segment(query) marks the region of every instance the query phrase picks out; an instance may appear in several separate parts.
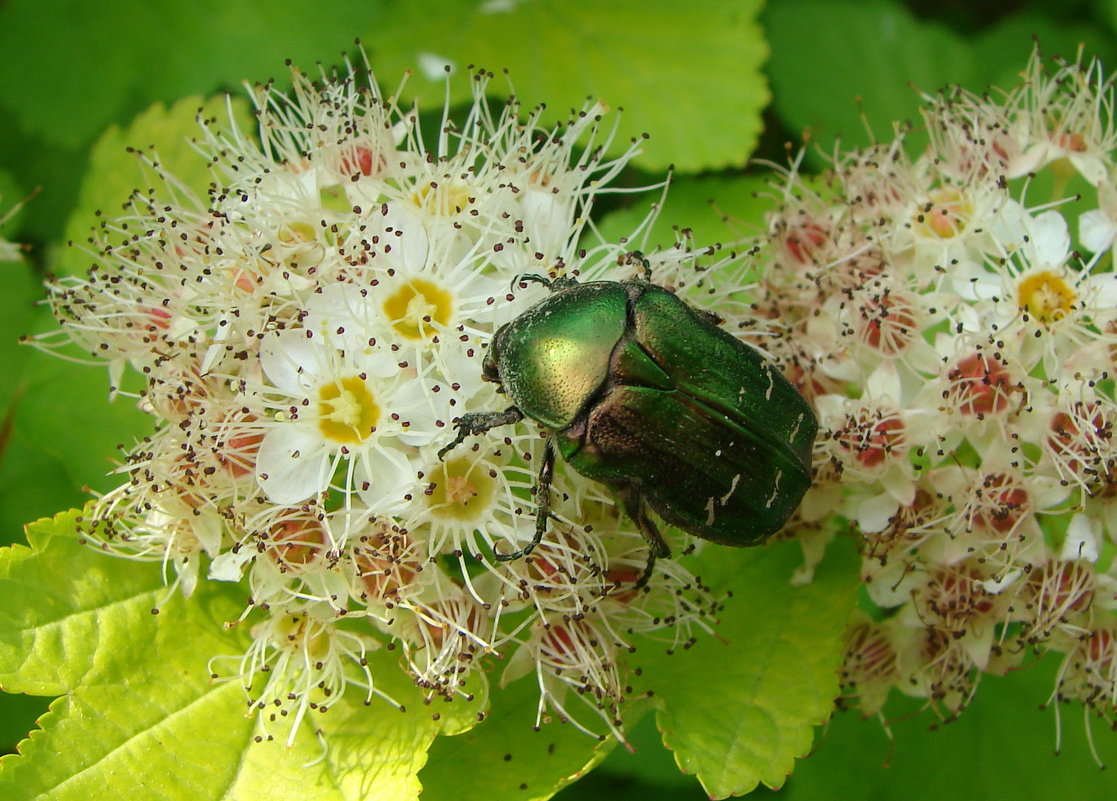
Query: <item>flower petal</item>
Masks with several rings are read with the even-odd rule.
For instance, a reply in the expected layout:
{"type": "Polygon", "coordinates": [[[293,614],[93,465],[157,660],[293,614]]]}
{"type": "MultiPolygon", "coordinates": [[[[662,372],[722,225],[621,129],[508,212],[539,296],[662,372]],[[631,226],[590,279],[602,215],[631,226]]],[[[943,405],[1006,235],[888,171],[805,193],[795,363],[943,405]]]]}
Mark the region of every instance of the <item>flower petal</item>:
{"type": "Polygon", "coordinates": [[[268,432],[261,443],[257,457],[256,472],[259,485],[274,503],[286,505],[300,502],[326,489],[330,479],[330,452],[324,445],[321,437],[296,423],[280,424],[268,432]]]}

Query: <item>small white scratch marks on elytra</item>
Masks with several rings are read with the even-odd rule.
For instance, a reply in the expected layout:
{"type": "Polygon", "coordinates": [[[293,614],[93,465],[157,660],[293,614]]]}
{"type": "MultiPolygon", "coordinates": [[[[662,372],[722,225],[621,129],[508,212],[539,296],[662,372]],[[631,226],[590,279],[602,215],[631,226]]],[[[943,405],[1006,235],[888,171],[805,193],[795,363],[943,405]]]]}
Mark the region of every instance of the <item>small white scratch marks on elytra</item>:
{"type": "Polygon", "coordinates": [[[789,434],[788,439],[789,442],[794,442],[805,418],[804,414],[800,414],[797,418],[795,423],[789,434]]]}
{"type": "Polygon", "coordinates": [[[779,489],[783,473],[782,468],[777,470],[772,493],[765,502],[765,509],[771,509],[775,501],[779,494],[779,489]]]}
{"type": "Polygon", "coordinates": [[[733,477],[730,488],[726,494],[720,499],[719,504],[724,507],[727,504],[729,499],[733,494],[741,477],[740,472],[733,477]]]}

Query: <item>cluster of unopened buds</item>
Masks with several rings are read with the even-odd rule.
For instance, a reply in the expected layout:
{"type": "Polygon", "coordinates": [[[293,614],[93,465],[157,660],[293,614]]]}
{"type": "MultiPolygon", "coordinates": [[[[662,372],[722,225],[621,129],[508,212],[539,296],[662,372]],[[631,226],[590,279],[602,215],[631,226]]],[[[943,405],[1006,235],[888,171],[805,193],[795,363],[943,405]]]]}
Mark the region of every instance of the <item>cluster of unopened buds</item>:
{"type": "Polygon", "coordinates": [[[926,99],[923,117],[930,144],[916,159],[905,153],[905,136],[833,157],[827,173],[815,180],[789,169],[778,209],[771,217],[757,312],[788,329],[770,345],[820,416],[813,488],[801,508],[800,534],[814,553],[833,534],[835,509],[862,541],[862,571],[871,607],[848,629],[844,700],[870,716],[880,712],[892,687],[921,698],[947,720],[963,711],[985,673],[1006,673],[1051,650],[1062,658],[1051,702],[1079,701],[1111,725],[1117,717],[1117,453],[1114,367],[1117,354],[1117,276],[1112,269],[1117,227],[1117,181],[1112,87],[1095,64],[1057,62],[1050,75],[1035,55],[1019,88],[995,98],[955,89],[926,99]]]}
{"type": "MultiPolygon", "coordinates": [[[[127,453],[124,485],[97,500],[83,523],[83,536],[111,553],[164,562],[173,584],[189,595],[203,579],[246,583],[249,599],[240,625],[251,628],[252,646],[237,664],[263,725],[282,718],[295,723],[352,687],[393,702],[367,664],[370,651],[390,647],[428,697],[472,696],[488,678],[480,663],[502,658],[501,683],[533,673],[540,688],[538,719],[577,720],[569,699],[585,702],[618,735],[632,635],[654,635],[669,648],[684,645],[709,624],[717,602],[682,564],[665,560],[648,576],[645,542],[599,485],[559,470],[546,538],[521,559],[497,560],[529,543],[536,528],[534,485],[543,441],[536,425],[519,424],[448,450],[461,415],[509,405],[481,372],[486,345],[498,328],[548,293],[542,282],[520,276],[628,279],[647,270],[682,293],[700,284],[699,262],[715,255],[680,246],[642,255],[622,243],[582,248],[591,205],[639,146],[608,157],[612,135],[593,104],[551,129],[510,100],[498,114],[484,97],[489,75],[474,75],[474,101],[463,123],[423,116],[380,94],[367,70],[352,69],[316,82],[296,71],[291,95],[263,86],[254,92],[260,138],[205,122],[198,147],[210,160],[215,182],[208,197],[198,198],[149,158],[153,189],[134,194],[131,215],[103,223],[87,247],[96,264],[86,277],[54,281],[50,300],[63,328],[38,343],[55,350],[76,347],[109,364],[114,387],[124,394],[126,367],[142,375],[139,403],[157,420],[154,433],[127,453]]],[[[716,291],[703,287],[704,305],[727,317],[748,307],[731,299],[738,259],[727,259],[716,291]]]]}

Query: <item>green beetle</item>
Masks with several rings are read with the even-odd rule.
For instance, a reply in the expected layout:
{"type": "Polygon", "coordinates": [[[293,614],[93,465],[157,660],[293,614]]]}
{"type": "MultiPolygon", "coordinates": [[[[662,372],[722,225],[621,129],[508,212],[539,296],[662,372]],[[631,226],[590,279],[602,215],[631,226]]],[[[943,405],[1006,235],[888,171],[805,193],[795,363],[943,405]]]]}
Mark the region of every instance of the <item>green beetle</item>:
{"type": "Polygon", "coordinates": [[[640,585],[650,576],[655,559],[671,552],[646,510],[650,507],[666,522],[704,539],[733,546],[757,545],[781,528],[799,504],[811,481],[811,454],[818,423],[805,399],[766,357],[717,326],[717,316],[694,309],[670,291],[645,279],[580,283],[566,277],[550,282],[539,276],[523,277],[548,284],[553,294],[496,331],[484,363],[484,378],[500,383],[514,405],[500,412],[467,413],[456,421],[457,438],[439,452],[440,459],[469,436],[530,417],[549,431],[538,479],[536,527],[533,540],[519,552],[495,555],[501,561],[527,555],[543,538],[550,513],[550,490],[556,449],[574,470],[611,488],[649,544],[648,566],[640,585]]]}

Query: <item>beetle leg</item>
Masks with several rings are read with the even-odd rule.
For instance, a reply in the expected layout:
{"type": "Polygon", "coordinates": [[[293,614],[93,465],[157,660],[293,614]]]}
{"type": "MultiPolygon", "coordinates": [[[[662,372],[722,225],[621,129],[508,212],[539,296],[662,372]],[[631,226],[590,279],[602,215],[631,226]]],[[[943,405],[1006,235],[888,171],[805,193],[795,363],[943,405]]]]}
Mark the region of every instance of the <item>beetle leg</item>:
{"type": "Polygon", "coordinates": [[[517,407],[513,406],[499,412],[479,412],[463,414],[454,424],[457,431],[457,437],[451,443],[438,451],[438,457],[441,461],[447,453],[463,442],[466,437],[486,432],[492,428],[507,424],[518,422],[523,419],[524,415],[517,407]]]}
{"type": "Polygon", "coordinates": [[[555,453],[553,441],[549,437],[545,444],[542,461],[537,481],[536,499],[537,505],[535,531],[531,542],[520,550],[507,554],[494,553],[495,559],[499,561],[511,561],[527,555],[540,543],[546,531],[548,521],[550,514],[550,502],[551,496],[550,489],[553,479],[553,472],[555,460],[555,453]]]}
{"type": "Polygon", "coordinates": [[[652,272],[650,260],[646,258],[642,252],[638,250],[633,250],[622,255],[618,260],[618,265],[639,265],[644,273],[643,278],[644,281],[650,283],[652,276],[652,272]]]}
{"type": "Polygon", "coordinates": [[[720,326],[724,323],[724,319],[717,314],[709,310],[705,309],[691,307],[694,312],[711,324],[716,326],[720,326]]]}
{"type": "Polygon", "coordinates": [[[653,573],[657,558],[656,554],[654,550],[649,549],[645,570],[643,574],[633,587],[634,590],[641,590],[648,582],[653,573]]]}
{"type": "Polygon", "coordinates": [[[617,493],[629,517],[635,522],[646,542],[649,550],[647,562],[644,574],[636,584],[634,589],[640,589],[647,583],[652,574],[657,558],[670,556],[670,549],[655,524],[647,514],[647,509],[642,497],[637,490],[632,487],[627,487],[617,493]]]}

